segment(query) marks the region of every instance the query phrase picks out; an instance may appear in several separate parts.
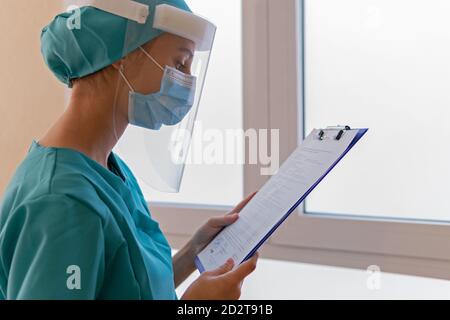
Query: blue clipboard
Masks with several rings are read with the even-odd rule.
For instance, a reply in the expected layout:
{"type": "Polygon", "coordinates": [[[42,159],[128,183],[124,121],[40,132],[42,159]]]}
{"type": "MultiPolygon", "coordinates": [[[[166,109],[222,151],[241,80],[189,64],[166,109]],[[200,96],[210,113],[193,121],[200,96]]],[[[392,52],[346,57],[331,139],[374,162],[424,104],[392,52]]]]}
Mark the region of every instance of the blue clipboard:
{"type": "MultiPolygon", "coordinates": [[[[313,185],[307,192],[300,197],[300,198],[277,223],[273,227],[263,238],[250,252],[244,259],[241,263],[242,263],[251,258],[257,251],[265,242],[290,215],[306,198],[319,184],[334,168],[347,154],[369,130],[368,128],[362,129],[352,129],[348,126],[342,127],[329,127],[325,129],[320,130],[319,137],[321,140],[325,136],[326,130],[339,130],[338,134],[335,138],[339,140],[343,133],[347,130],[358,130],[358,132],[347,148],[343,153],[330,167],[313,185]]],[[[205,269],[198,256],[196,256],[195,260],[195,264],[200,273],[204,273],[205,269]]]]}

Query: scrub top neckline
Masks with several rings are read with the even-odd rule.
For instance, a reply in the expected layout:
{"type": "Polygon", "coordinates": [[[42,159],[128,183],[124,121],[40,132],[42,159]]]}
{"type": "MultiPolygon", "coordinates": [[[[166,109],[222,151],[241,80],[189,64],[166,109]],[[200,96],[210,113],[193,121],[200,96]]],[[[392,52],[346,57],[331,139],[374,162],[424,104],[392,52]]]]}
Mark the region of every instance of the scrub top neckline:
{"type": "Polygon", "coordinates": [[[108,168],[106,168],[98,163],[98,162],[92,159],[82,152],[71,148],[61,147],[49,147],[41,145],[37,140],[33,140],[31,150],[34,148],[41,150],[56,151],[62,152],[60,151],[71,153],[81,157],[92,165],[96,166],[102,170],[107,172],[115,177],[120,179],[124,183],[126,183],[126,178],[119,166],[116,158],[114,153],[112,151],[108,159],[108,168]],[[112,171],[114,168],[115,172],[112,171]]]}

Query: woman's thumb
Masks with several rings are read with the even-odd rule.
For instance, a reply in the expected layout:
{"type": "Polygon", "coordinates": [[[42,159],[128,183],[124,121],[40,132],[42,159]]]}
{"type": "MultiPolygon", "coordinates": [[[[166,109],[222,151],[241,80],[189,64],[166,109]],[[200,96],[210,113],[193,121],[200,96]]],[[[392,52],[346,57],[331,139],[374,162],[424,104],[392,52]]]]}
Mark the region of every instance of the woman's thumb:
{"type": "Polygon", "coordinates": [[[224,264],[218,268],[214,270],[209,272],[209,274],[213,276],[217,276],[228,273],[228,272],[232,270],[234,266],[234,262],[233,259],[229,258],[224,264]]]}

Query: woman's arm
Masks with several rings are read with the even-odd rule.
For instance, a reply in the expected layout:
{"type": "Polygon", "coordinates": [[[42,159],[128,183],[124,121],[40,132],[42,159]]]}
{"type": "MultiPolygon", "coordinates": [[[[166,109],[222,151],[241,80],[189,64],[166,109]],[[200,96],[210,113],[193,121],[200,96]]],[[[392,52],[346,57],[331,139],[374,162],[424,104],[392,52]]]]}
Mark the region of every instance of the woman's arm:
{"type": "Polygon", "coordinates": [[[173,258],[174,283],[176,288],[188,278],[196,269],[194,261],[196,254],[190,240],[173,258]]]}

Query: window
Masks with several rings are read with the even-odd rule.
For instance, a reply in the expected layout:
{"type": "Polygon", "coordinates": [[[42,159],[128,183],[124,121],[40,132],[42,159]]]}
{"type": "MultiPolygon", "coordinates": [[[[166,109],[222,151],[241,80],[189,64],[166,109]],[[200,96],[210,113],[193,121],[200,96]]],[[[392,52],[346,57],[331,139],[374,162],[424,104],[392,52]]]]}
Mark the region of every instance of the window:
{"type": "Polygon", "coordinates": [[[450,2],[443,0],[433,0],[425,2],[418,0],[338,0],[305,0],[304,13],[304,80],[305,94],[304,98],[305,132],[324,125],[349,124],[359,127],[370,127],[370,132],[365,139],[333,173],[311,195],[306,203],[306,212],[431,220],[450,220],[450,201],[448,191],[450,187],[450,149],[444,144],[450,137],[450,129],[447,124],[450,117],[450,64],[448,58],[450,54],[450,2]]]}
{"type": "Polygon", "coordinates": [[[435,0],[427,2],[411,1],[294,0],[284,2],[276,8],[269,3],[268,50],[270,54],[269,73],[269,93],[272,98],[269,110],[270,127],[281,128],[280,156],[283,160],[294,150],[305,133],[316,127],[341,124],[372,128],[368,135],[306,201],[306,206],[290,217],[271,238],[269,245],[263,251],[269,257],[317,264],[366,269],[373,264],[384,272],[408,274],[450,279],[450,256],[448,249],[450,225],[433,220],[446,220],[448,202],[440,188],[446,189],[448,172],[444,167],[449,155],[438,143],[436,136],[446,139],[449,133],[443,122],[447,112],[445,108],[449,101],[445,88],[449,77],[449,62],[444,58],[448,52],[448,22],[444,18],[450,6],[443,1],[435,0]],[[297,72],[293,76],[292,65],[297,65],[297,72]],[[300,132],[298,140],[290,138],[300,132]]]}

